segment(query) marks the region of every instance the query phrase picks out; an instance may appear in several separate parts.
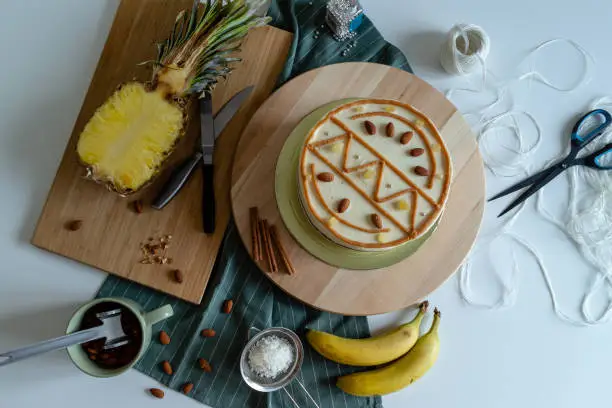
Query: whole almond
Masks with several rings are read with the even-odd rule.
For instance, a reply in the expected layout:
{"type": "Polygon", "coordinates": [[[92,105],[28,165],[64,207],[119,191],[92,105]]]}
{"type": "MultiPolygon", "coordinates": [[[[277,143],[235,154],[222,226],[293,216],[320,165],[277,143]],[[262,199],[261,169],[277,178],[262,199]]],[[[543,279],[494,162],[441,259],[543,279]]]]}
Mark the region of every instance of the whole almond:
{"type": "Polygon", "coordinates": [[[350,200],[347,198],[345,198],[341,200],[338,205],[337,210],[338,213],[343,213],[348,209],[350,205],[350,200]]]}
{"type": "Polygon", "coordinates": [[[206,359],[202,358],[201,357],[198,361],[200,368],[204,371],[209,373],[212,372],[212,368],[210,364],[206,359]]]}
{"type": "Polygon", "coordinates": [[[430,174],[428,169],[425,168],[421,166],[418,166],[414,167],[414,172],[418,175],[423,176],[427,176],[430,174]]]}
{"type": "Polygon", "coordinates": [[[233,300],[229,299],[225,301],[223,305],[223,313],[228,314],[232,311],[233,305],[233,300]]]}
{"type": "Polygon", "coordinates": [[[413,137],[413,133],[412,131],[408,131],[408,132],[403,133],[400,139],[400,143],[404,145],[409,143],[412,137],[413,137]]]}
{"type": "Polygon", "coordinates": [[[369,135],[373,135],[376,134],[376,126],[370,121],[366,120],[365,122],[364,120],[364,126],[366,131],[369,135]]]}
{"type": "Polygon", "coordinates": [[[174,269],[176,270],[173,270],[173,276],[174,280],[178,283],[183,283],[184,279],[184,277],[182,271],[178,269],[174,269]]]}
{"type": "Polygon", "coordinates": [[[143,212],[143,204],[141,200],[136,200],[132,202],[133,211],[139,214],[143,212]]]}
{"type": "Polygon", "coordinates": [[[162,364],[162,368],[164,372],[168,375],[172,375],[173,374],[173,370],[171,365],[168,361],[164,361],[162,364]]]}
{"type": "Polygon", "coordinates": [[[333,174],[329,172],[322,172],[317,175],[318,180],[322,181],[323,182],[330,182],[334,180],[334,174],[333,174]]]}
{"type": "Polygon", "coordinates": [[[386,126],[385,130],[386,132],[386,136],[389,137],[393,137],[395,133],[395,128],[393,123],[391,122],[389,122],[386,126]]]}
{"type": "Polygon", "coordinates": [[[170,344],[171,340],[169,335],[166,332],[162,330],[159,335],[159,340],[161,344],[166,345],[170,344]]]}
{"type": "Polygon", "coordinates": [[[382,221],[381,217],[377,214],[371,214],[371,220],[374,225],[378,228],[381,229],[383,225],[382,226],[382,221]]]}
{"type": "Polygon", "coordinates": [[[194,385],[192,384],[194,383],[188,382],[184,384],[182,388],[182,392],[185,394],[189,394],[193,389],[194,385]]]}
{"type": "Polygon", "coordinates": [[[409,154],[414,157],[415,157],[422,155],[424,153],[424,149],[420,148],[414,148],[409,151],[409,154]]]}
{"type": "Polygon", "coordinates": [[[203,331],[202,329],[201,335],[208,338],[213,337],[217,334],[216,333],[214,329],[204,329],[203,331]]]}
{"type": "Polygon", "coordinates": [[[153,396],[159,399],[165,398],[164,397],[164,392],[160,389],[156,388],[153,388],[149,389],[149,391],[153,396]]]}
{"type": "Polygon", "coordinates": [[[71,221],[66,224],[66,228],[71,231],[75,231],[79,230],[82,226],[83,222],[80,220],[75,220],[71,221]]]}

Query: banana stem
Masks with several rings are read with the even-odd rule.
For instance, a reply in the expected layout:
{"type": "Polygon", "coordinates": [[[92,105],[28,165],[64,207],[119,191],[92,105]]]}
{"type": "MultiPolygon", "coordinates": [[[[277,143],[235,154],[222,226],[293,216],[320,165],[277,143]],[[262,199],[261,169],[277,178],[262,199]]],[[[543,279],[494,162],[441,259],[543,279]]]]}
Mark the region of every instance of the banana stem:
{"type": "Polygon", "coordinates": [[[433,320],[429,333],[433,333],[437,331],[440,323],[441,314],[439,310],[436,307],[434,310],[434,316],[433,320]]]}

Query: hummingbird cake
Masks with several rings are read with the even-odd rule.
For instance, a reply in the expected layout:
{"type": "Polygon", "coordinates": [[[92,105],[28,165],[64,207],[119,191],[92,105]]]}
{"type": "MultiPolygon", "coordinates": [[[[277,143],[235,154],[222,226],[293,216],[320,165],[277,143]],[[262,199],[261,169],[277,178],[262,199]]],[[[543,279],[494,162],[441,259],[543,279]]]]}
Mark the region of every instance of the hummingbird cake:
{"type": "Polygon", "coordinates": [[[318,231],[337,244],[359,251],[384,251],[420,238],[434,225],[441,215],[448,197],[452,174],[451,158],[437,128],[431,120],[412,106],[395,100],[365,99],[344,104],[327,113],[309,132],[302,147],[298,173],[300,202],[310,221],[318,231]]]}

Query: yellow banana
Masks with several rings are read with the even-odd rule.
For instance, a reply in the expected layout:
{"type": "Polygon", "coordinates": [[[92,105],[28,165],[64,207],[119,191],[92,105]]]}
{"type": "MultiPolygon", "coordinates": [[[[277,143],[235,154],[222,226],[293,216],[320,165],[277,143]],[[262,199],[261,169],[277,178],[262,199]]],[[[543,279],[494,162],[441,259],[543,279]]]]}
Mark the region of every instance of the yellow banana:
{"type": "Polygon", "coordinates": [[[410,322],[377,336],[363,339],[353,339],[336,336],[331,334],[310,329],[306,336],[308,341],[315,350],[326,358],[339,363],[356,366],[370,366],[382,364],[392,361],[402,356],[415,345],[419,335],[419,327],[428,305],[427,301],[420,303],[420,309],[416,317],[410,322]]]}
{"type": "Polygon", "coordinates": [[[345,392],[357,396],[383,395],[397,391],[407,386],[421,377],[432,367],[437,358],[439,350],[439,340],[437,332],[440,320],[440,313],[436,308],[432,326],[429,332],[420,338],[412,349],[404,356],[398,360],[382,368],[348,375],[338,378],[336,385],[345,392]]]}

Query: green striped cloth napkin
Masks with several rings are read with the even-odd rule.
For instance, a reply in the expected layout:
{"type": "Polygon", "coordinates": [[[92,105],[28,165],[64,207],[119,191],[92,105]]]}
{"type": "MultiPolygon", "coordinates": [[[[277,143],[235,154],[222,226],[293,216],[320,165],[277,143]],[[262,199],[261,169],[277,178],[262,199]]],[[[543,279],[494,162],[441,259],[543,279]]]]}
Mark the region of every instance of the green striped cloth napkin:
{"type": "MultiPolygon", "coordinates": [[[[383,407],[380,397],[358,398],[342,393],[334,384],[338,376],[354,372],[355,368],[337,364],[324,359],[307,345],[304,335],[307,327],[356,338],[370,335],[366,317],[348,317],[315,310],[288,296],[271,283],[251,260],[236,231],[234,225],[230,223],[210,281],[201,305],[197,306],[111,275],[102,285],[97,297],[123,297],[133,299],[149,311],[168,302],[174,308],[175,316],[154,327],[154,334],[164,329],[172,339],[170,345],[162,346],[156,337],[135,368],[173,389],[180,390],[184,383],[191,382],[196,386],[189,396],[214,408],[289,408],[295,406],[283,391],[266,394],[252,390],[242,380],[239,369],[239,356],[248,339],[251,326],[259,329],[280,326],[295,330],[304,342],[304,362],[299,378],[321,408],[383,407]],[[170,377],[161,370],[160,362],[170,360],[175,372],[170,377]],[[199,368],[198,358],[206,358],[214,370],[208,374],[199,368]],[[220,313],[225,299],[232,299],[235,305],[231,314],[220,313]],[[200,330],[211,327],[217,334],[212,338],[202,338],[200,330]]],[[[351,61],[366,61],[382,63],[410,70],[408,63],[400,51],[385,41],[366,17],[355,38],[346,42],[336,42],[323,25],[326,0],[278,0],[272,2],[269,14],[273,19],[272,24],[295,33],[294,40],[286,66],[279,80],[279,85],[302,72],[328,64],[351,61]]],[[[294,381],[286,389],[301,407],[313,407],[312,403],[294,381]]]]}

